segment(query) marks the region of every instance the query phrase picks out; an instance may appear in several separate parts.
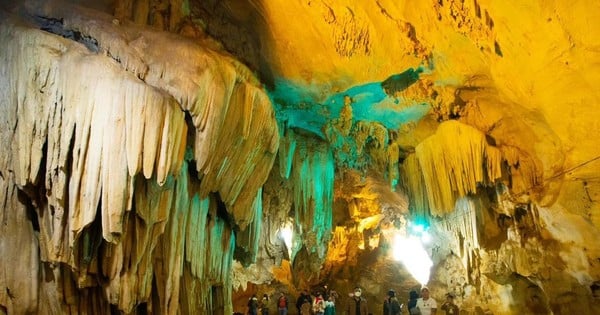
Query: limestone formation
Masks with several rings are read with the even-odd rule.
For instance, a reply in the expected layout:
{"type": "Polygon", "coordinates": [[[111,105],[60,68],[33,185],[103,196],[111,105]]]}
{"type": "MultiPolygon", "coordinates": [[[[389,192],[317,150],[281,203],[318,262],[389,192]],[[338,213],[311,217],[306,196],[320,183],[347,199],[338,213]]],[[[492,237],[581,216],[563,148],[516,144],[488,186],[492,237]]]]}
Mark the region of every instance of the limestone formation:
{"type": "Polygon", "coordinates": [[[198,311],[231,313],[231,268],[235,246],[257,252],[258,239],[254,237],[236,242],[235,231],[260,230],[261,188],[275,159],[279,136],[268,97],[243,66],[225,52],[169,34],[134,27],[126,22],[114,24],[111,17],[69,7],[51,6],[41,9],[33,7],[27,12],[38,19],[21,19],[15,14],[5,16],[0,29],[2,83],[1,106],[3,126],[0,136],[5,145],[1,168],[4,224],[2,228],[2,283],[5,288],[0,298],[4,311],[10,314],[35,313],[106,314],[112,308],[128,313],[136,313],[144,309],[165,314],[189,313],[198,311]],[[93,51],[77,42],[77,38],[93,39],[98,51],[93,51]],[[63,29],[62,35],[51,33],[57,28],[63,29]],[[79,34],[76,39],[64,36],[71,33],[79,34]],[[176,66],[167,65],[177,59],[176,66]]]}

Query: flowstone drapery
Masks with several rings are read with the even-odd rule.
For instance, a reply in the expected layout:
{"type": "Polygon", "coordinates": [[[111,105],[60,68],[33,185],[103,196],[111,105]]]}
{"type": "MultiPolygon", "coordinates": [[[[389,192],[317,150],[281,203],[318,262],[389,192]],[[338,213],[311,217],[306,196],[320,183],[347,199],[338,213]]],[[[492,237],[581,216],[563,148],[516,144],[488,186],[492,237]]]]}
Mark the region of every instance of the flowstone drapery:
{"type": "Polygon", "coordinates": [[[209,42],[193,42],[174,35],[143,29],[83,10],[60,7],[41,9],[26,7],[33,19],[22,20],[15,16],[4,16],[0,29],[0,42],[5,49],[0,50],[0,138],[5,146],[0,158],[0,215],[5,223],[1,226],[0,243],[2,250],[0,278],[0,304],[11,314],[48,312],[58,314],[108,314],[115,307],[126,314],[144,310],[159,314],[173,314],[197,311],[231,313],[231,268],[236,245],[256,252],[258,240],[254,237],[237,244],[235,234],[241,231],[260,229],[260,192],[275,158],[279,137],[270,101],[257,82],[241,64],[209,42]]]}

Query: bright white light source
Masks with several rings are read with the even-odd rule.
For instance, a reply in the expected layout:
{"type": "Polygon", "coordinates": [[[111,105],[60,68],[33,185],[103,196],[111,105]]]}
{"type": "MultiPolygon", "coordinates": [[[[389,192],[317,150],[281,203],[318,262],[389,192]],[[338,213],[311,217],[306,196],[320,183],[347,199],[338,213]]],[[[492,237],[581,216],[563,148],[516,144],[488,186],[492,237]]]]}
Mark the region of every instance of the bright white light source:
{"type": "Polygon", "coordinates": [[[421,239],[422,243],[427,244],[431,241],[431,236],[428,231],[423,231],[421,235],[421,239]]]}
{"type": "Polygon", "coordinates": [[[433,265],[433,263],[418,237],[412,236],[408,236],[408,237],[398,234],[394,237],[393,248],[393,258],[398,261],[400,261],[411,274],[415,280],[424,285],[429,281],[430,270],[433,265]]]}
{"type": "Polygon", "coordinates": [[[292,223],[288,222],[281,227],[279,231],[280,236],[283,240],[286,246],[288,251],[288,255],[291,256],[292,246],[293,232],[293,228],[292,223]]]}
{"type": "Polygon", "coordinates": [[[412,225],[412,229],[415,234],[419,234],[424,232],[425,231],[425,227],[421,224],[414,224],[416,225],[412,225]]]}

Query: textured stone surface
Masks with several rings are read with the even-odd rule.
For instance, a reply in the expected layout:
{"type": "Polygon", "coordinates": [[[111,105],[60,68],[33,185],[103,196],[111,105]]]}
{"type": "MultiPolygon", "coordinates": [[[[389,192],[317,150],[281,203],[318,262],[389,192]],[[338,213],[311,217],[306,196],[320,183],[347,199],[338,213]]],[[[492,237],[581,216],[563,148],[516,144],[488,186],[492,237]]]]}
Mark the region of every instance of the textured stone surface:
{"type": "Polygon", "coordinates": [[[64,6],[37,6],[32,2],[22,9],[39,18],[22,20],[16,15],[6,16],[0,26],[0,40],[5,48],[0,53],[2,127],[0,137],[6,144],[0,169],[3,226],[1,234],[2,268],[0,303],[6,313],[105,314],[117,309],[124,313],[152,312],[158,314],[172,314],[202,312],[231,313],[231,268],[236,245],[257,252],[258,238],[236,240],[234,231],[260,229],[260,194],[276,155],[279,138],[271,105],[265,93],[239,62],[209,43],[195,43],[178,36],[139,28],[96,12],[64,6]],[[179,60],[176,66],[167,66],[172,60],[179,60]]]}

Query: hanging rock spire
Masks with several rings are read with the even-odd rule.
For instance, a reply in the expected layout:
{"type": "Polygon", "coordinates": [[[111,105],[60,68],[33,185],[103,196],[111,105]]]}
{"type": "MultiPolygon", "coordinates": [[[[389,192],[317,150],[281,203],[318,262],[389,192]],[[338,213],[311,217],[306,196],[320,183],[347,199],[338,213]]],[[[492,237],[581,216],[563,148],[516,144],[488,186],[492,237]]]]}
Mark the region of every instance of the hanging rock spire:
{"type": "MultiPolygon", "coordinates": [[[[0,157],[1,199],[4,203],[0,215],[11,222],[1,228],[2,263],[0,303],[10,314],[37,313],[44,309],[71,314],[107,314],[112,303],[125,313],[133,313],[140,307],[152,308],[157,313],[176,314],[186,309],[231,311],[230,274],[236,238],[235,232],[260,223],[261,213],[254,204],[260,201],[260,192],[275,159],[279,137],[270,101],[258,83],[240,63],[208,41],[198,43],[173,35],[135,27],[126,22],[115,23],[109,16],[67,6],[44,6],[26,5],[22,8],[30,15],[44,18],[23,21],[16,16],[5,17],[0,27],[0,42],[4,48],[0,53],[0,111],[3,121],[0,138],[6,147],[0,157]],[[97,44],[97,52],[81,43],[78,38],[97,44]],[[43,284],[51,276],[56,285],[43,284]],[[56,293],[60,299],[49,298],[56,293]]],[[[255,251],[258,240],[252,237],[251,244],[239,244],[255,251]]]]}

